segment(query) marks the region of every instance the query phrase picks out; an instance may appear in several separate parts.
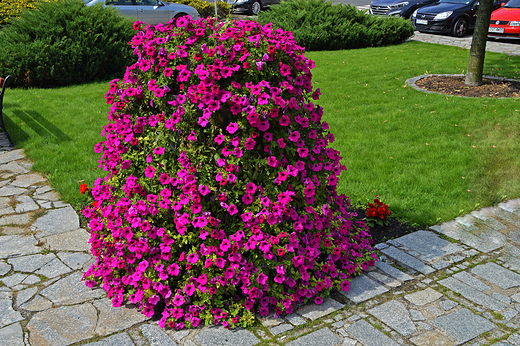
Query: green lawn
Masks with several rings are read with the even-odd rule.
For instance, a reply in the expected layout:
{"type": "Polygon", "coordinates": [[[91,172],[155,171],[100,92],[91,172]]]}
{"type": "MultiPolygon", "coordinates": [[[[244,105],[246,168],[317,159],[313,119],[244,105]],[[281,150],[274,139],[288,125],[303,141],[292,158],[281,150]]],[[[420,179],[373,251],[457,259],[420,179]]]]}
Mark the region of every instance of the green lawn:
{"type": "MultiPolygon", "coordinates": [[[[411,42],[399,46],[328,52],[310,52],[305,55],[316,62],[313,79],[314,86],[321,88],[322,95],[319,104],[325,108],[324,120],[328,121],[336,138],[334,146],[341,151],[348,171],[343,173],[339,184],[340,192],[349,195],[355,205],[363,205],[377,194],[389,205],[395,216],[423,226],[451,219],[460,214],[504,200],[519,197],[520,166],[517,117],[520,111],[520,102],[516,99],[470,99],[423,93],[406,86],[406,79],[426,73],[464,73],[470,52],[459,48],[411,42]]],[[[34,169],[46,174],[65,200],[79,207],[83,201],[78,182],[84,179],[90,187],[101,171],[96,170],[98,157],[94,152],[94,145],[101,140],[102,127],[106,124],[108,109],[103,97],[108,88],[108,82],[56,89],[8,90],[4,102],[6,125],[14,140],[35,163],[34,169]]],[[[510,57],[504,54],[486,53],[485,74],[520,78],[520,57],[510,57]]]]}

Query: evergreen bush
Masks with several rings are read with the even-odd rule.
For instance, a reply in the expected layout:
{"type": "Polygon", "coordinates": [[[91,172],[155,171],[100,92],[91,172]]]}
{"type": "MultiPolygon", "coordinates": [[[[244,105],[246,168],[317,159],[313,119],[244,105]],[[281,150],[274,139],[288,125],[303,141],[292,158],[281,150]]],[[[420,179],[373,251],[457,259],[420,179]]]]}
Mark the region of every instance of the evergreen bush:
{"type": "Polygon", "coordinates": [[[373,16],[362,10],[358,10],[354,5],[334,4],[330,1],[320,0],[284,0],[279,4],[271,6],[269,11],[261,11],[256,20],[261,24],[273,23],[276,27],[292,32],[296,41],[308,51],[331,50],[347,49],[382,46],[401,43],[413,35],[414,29],[410,21],[403,18],[395,17],[373,16]]]}
{"type": "MultiPolygon", "coordinates": [[[[215,17],[215,9],[213,1],[197,0],[167,0],[171,2],[188,5],[195,8],[199,13],[202,18],[211,17],[215,17]]],[[[217,12],[218,18],[225,18],[231,14],[231,8],[227,2],[220,0],[217,3],[217,12]]]]}
{"type": "Polygon", "coordinates": [[[349,198],[337,195],[336,186],[342,169],[339,152],[329,146],[335,138],[322,118],[323,109],[315,103],[321,92],[312,88],[311,71],[315,63],[304,57],[304,49],[296,44],[291,33],[249,21],[219,22],[211,18],[194,21],[185,16],[174,23],[141,29],[131,41],[138,60],[128,68],[123,79],[113,81],[106,96],[107,102],[112,105],[104,132],[105,140],[96,145],[96,152],[101,153],[100,166],[110,173],[105,179],[98,178],[90,192],[95,201],[82,212],[90,223],[92,252],[98,259],[83,276],[88,286],[101,285],[116,307],[131,301],[148,317],[158,313],[160,327],[168,325],[174,328],[195,327],[201,323],[222,324],[227,328],[251,325],[256,311],[261,315],[291,313],[295,305],[311,301],[320,305],[333,289],[348,291],[352,277],[373,265],[376,257],[371,248],[371,238],[365,223],[354,220],[347,210],[349,198]]]}
{"type": "Polygon", "coordinates": [[[51,87],[82,83],[95,80],[112,78],[116,75],[121,75],[132,60],[132,51],[128,44],[133,35],[132,20],[122,16],[113,8],[105,8],[100,4],[87,8],[82,0],[60,0],[56,2],[40,2],[36,9],[23,12],[19,18],[13,20],[0,31],[0,75],[11,74],[14,78],[13,85],[20,87],[51,87]]]}

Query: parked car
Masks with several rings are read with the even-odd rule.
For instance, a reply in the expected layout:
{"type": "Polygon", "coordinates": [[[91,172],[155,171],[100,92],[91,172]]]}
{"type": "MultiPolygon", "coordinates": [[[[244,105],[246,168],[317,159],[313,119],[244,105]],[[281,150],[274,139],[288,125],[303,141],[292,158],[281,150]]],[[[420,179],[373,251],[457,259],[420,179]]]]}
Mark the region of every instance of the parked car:
{"type": "Polygon", "coordinates": [[[147,24],[155,25],[160,23],[165,24],[174,18],[178,18],[187,15],[196,20],[200,18],[200,16],[196,9],[187,5],[164,2],[160,0],[93,0],[87,3],[87,6],[93,6],[94,4],[101,3],[112,6],[118,9],[121,14],[128,17],[134,18],[147,24]]]}
{"type": "Polygon", "coordinates": [[[374,0],[370,6],[369,13],[373,15],[400,16],[406,18],[410,18],[415,10],[421,7],[434,3],[439,0],[409,0],[405,1],[401,0],[374,0]]]}
{"type": "Polygon", "coordinates": [[[506,3],[500,8],[494,11],[491,16],[490,26],[488,32],[488,37],[492,38],[515,39],[520,39],[520,0],[511,0],[506,3]]]}
{"type": "Polygon", "coordinates": [[[263,9],[271,5],[279,3],[279,0],[227,0],[227,3],[233,8],[234,12],[241,12],[246,13],[250,15],[255,15],[259,13],[263,9]]]}
{"type": "MultiPolygon", "coordinates": [[[[465,36],[469,29],[473,29],[476,21],[476,15],[479,3],[479,0],[441,0],[434,4],[420,8],[413,13],[412,18],[412,23],[419,32],[434,33],[450,33],[454,36],[461,37],[465,36]]],[[[499,0],[495,0],[493,4],[493,9],[500,7],[501,3],[499,0]]]]}

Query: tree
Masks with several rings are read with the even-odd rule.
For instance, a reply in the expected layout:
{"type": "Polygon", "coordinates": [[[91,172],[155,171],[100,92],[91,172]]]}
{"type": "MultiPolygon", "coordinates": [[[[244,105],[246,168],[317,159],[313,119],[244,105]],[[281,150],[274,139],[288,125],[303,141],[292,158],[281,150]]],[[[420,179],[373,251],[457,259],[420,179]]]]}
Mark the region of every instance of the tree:
{"type": "Polygon", "coordinates": [[[477,17],[471,45],[470,54],[465,83],[466,85],[477,86],[482,84],[482,78],[484,61],[488,30],[490,22],[491,13],[493,8],[493,0],[481,0],[477,14],[477,17]]]}

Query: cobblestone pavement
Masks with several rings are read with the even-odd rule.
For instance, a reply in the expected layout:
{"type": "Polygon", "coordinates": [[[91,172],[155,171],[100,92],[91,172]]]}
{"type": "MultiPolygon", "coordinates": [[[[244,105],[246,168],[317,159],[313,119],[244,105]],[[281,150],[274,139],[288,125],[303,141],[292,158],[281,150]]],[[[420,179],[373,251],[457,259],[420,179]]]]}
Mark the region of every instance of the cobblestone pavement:
{"type": "Polygon", "coordinates": [[[76,345],[109,346],[129,345],[146,346],[241,346],[264,345],[314,346],[479,345],[520,345],[520,198],[476,211],[448,222],[376,245],[381,259],[372,270],[354,279],[348,292],[329,298],[321,305],[310,304],[283,318],[265,317],[257,328],[229,330],[222,327],[202,327],[192,330],[165,330],[130,306],[114,308],[103,290],[87,288],[80,280],[83,272],[94,259],[89,252],[89,233],[80,227],[78,216],[71,206],[59,200],[59,195],[50,188],[45,178],[31,171],[32,164],[24,158],[23,150],[8,148],[6,139],[0,139],[0,346],[53,346],[76,345]]]}

